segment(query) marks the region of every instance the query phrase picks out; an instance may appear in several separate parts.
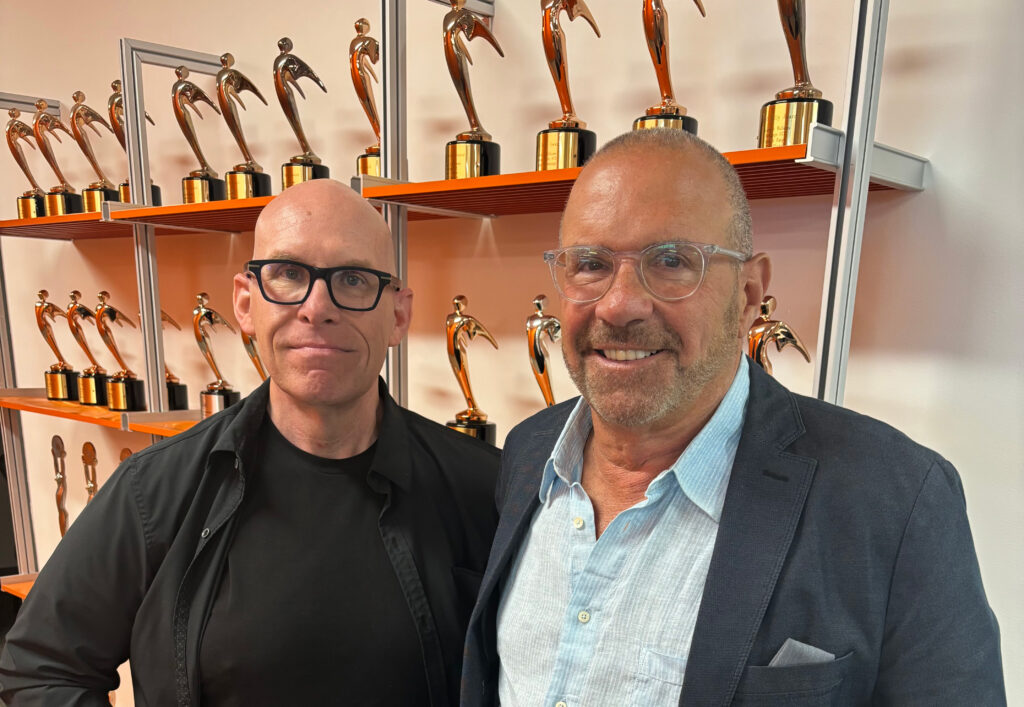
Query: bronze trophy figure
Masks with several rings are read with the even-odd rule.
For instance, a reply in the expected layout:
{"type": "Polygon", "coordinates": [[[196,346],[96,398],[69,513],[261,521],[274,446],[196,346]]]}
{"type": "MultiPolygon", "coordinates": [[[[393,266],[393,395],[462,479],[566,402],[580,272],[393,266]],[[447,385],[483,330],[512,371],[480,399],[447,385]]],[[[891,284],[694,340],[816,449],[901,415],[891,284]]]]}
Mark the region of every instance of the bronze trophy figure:
{"type": "Polygon", "coordinates": [[[543,309],[546,304],[547,298],[542,294],[534,298],[533,303],[536,309],[527,319],[526,325],[527,333],[528,353],[534,375],[543,395],[547,407],[553,406],[555,402],[551,387],[548,366],[548,354],[544,340],[545,334],[552,343],[558,341],[561,336],[561,327],[559,319],[552,315],[545,315],[543,309]]]}
{"type": "Polygon", "coordinates": [[[218,323],[234,333],[234,328],[217,312],[207,307],[208,293],[202,292],[196,295],[197,305],[193,312],[193,325],[195,337],[200,350],[214,374],[216,380],[208,384],[205,391],[200,393],[201,407],[201,415],[203,419],[220,411],[240,400],[240,394],[232,389],[231,384],[224,379],[214,358],[210,342],[209,330],[213,331],[218,323]]]}
{"type": "Polygon", "coordinates": [[[71,132],[58,117],[47,112],[48,103],[40,98],[35,104],[37,110],[33,118],[33,133],[36,144],[44,158],[58,179],[59,184],[47,192],[44,199],[44,209],[47,216],[61,215],[69,213],[81,213],[83,208],[82,198],[66,180],[58,164],[51,145],[48,140],[48,135],[52,135],[59,143],[61,141],[57,131],[62,131],[73,137],[71,132]]]}
{"type": "Polygon", "coordinates": [[[98,488],[96,478],[97,456],[95,446],[90,442],[84,442],[82,449],[82,459],[85,478],[85,486],[87,493],[87,504],[92,501],[98,488]]]}
{"type": "Polygon", "coordinates": [[[90,321],[96,324],[96,316],[92,309],[78,301],[81,297],[81,293],[77,290],[73,290],[69,295],[70,301],[66,309],[66,318],[73,336],[85,354],[91,365],[82,372],[78,378],[78,401],[85,405],[107,405],[107,379],[106,370],[99,364],[88,345],[80,321],[90,321]]]}
{"type": "Polygon", "coordinates": [[[270,196],[272,191],[270,177],[254,159],[243,134],[238,109],[239,105],[244,111],[245,107],[239,94],[249,90],[267,106],[267,102],[258,89],[245,75],[233,68],[234,58],[232,54],[226,53],[220,56],[222,68],[216,75],[217,97],[221,112],[242,154],[244,162],[234,166],[232,170],[226,173],[227,199],[234,199],[270,196]]]}
{"type": "Polygon", "coordinates": [[[247,335],[243,330],[241,336],[243,346],[246,352],[258,373],[260,377],[261,381],[265,381],[268,376],[256,345],[255,337],[247,335]]]}
{"type": "Polygon", "coordinates": [[[132,450],[128,448],[123,448],[120,453],[119,457],[119,461],[122,462],[126,461],[132,454],[132,450]]]}
{"type": "Polygon", "coordinates": [[[452,9],[444,18],[443,29],[444,52],[448,69],[469,121],[470,129],[460,133],[446,147],[445,173],[447,179],[453,179],[495,175],[500,173],[500,147],[482,126],[473,101],[468,68],[472,61],[462,36],[470,40],[480,37],[488,41],[503,58],[504,54],[496,39],[481,19],[464,7],[466,0],[450,0],[452,9]]]}
{"type": "Polygon", "coordinates": [[[74,102],[70,116],[70,127],[74,138],[98,178],[95,182],[89,184],[82,192],[85,212],[100,213],[102,201],[118,201],[118,191],[103,172],[97,160],[85,130],[86,126],[90,128],[98,135],[103,135],[96,126],[97,122],[112,131],[111,127],[103,117],[85,103],[86,95],[81,91],[75,91],[72,97],[74,102]]]}
{"type": "Polygon", "coordinates": [[[595,153],[597,141],[596,133],[586,129],[586,123],[579,119],[574,110],[569,87],[566,39],[560,20],[561,13],[565,12],[571,22],[582,16],[600,38],[600,30],[589,8],[583,0],[541,0],[542,20],[542,37],[547,63],[553,79],[561,106],[562,118],[549,122],[549,129],[541,131],[537,137],[536,170],[562,169],[582,166],[595,153]]]}
{"type": "MultiPolygon", "coordinates": [[[[661,103],[648,108],[645,114],[633,122],[633,129],[667,128],[684,130],[697,135],[697,120],[688,115],[685,107],[677,103],[671,81],[671,73],[669,57],[669,37],[668,14],[663,0],[643,0],[643,20],[645,36],[656,74],[661,95],[661,103]]],[[[707,16],[701,0],[694,1],[702,16],[707,16]]]]}
{"type": "Polygon", "coordinates": [[[123,313],[108,303],[109,293],[101,290],[98,294],[98,303],[95,309],[95,320],[97,329],[103,341],[119,366],[119,370],[107,380],[107,396],[109,410],[121,412],[146,410],[144,383],[128,367],[116,344],[110,324],[115,323],[119,326],[126,324],[135,329],[135,323],[123,313]]]}
{"type": "MultiPolygon", "coordinates": [[[[167,391],[169,410],[184,410],[188,409],[187,385],[181,383],[179,378],[173,374],[165,361],[165,383],[167,391]]],[[[169,324],[179,331],[181,330],[181,326],[163,310],[161,310],[161,319],[163,324],[169,324]]]]}
{"type": "MultiPolygon", "coordinates": [[[[108,113],[111,127],[121,146],[127,153],[127,145],[124,124],[125,116],[122,83],[118,78],[111,83],[112,93],[108,99],[108,113]]],[[[118,186],[119,200],[124,203],[132,203],[129,181],[126,177],[118,186]]],[[[152,205],[157,206],[162,205],[162,193],[160,187],[154,184],[151,187],[152,205]]],[[[146,111],[145,118],[151,125],[156,125],[151,116],[146,111]]]]}
{"type": "Polygon", "coordinates": [[[761,303],[760,310],[761,314],[749,331],[748,336],[749,356],[765,370],[770,376],[774,370],[768,356],[768,345],[774,341],[777,351],[781,351],[785,346],[792,344],[803,356],[807,362],[811,361],[808,351],[799,337],[785,322],[773,320],[771,317],[777,305],[776,299],[771,296],[766,296],[761,303]]]}
{"type": "Polygon", "coordinates": [[[51,453],[54,465],[54,479],[56,483],[56,489],[55,498],[58,516],[58,524],[61,537],[65,536],[68,525],[68,514],[66,508],[66,498],[67,486],[65,462],[66,452],[62,438],[55,434],[51,440],[51,453]]]}
{"type": "Polygon", "coordinates": [[[380,164],[381,136],[380,120],[374,97],[372,82],[378,80],[372,66],[379,62],[379,41],[369,36],[370,24],[367,19],[361,18],[355,22],[356,37],[350,43],[349,54],[350,72],[356,94],[376,137],[376,143],[366,148],[366,152],[357,159],[357,174],[362,175],[381,176],[380,164]]]}
{"type": "Polygon", "coordinates": [[[810,137],[810,125],[815,122],[831,126],[834,104],[822,98],[822,92],[813,86],[810,80],[806,56],[805,39],[805,0],[778,0],[779,13],[789,52],[794,76],[794,85],[777,93],[776,100],[764,104],[761,113],[758,147],[772,147],[806,143],[810,137]]]}
{"type": "Polygon", "coordinates": [[[223,200],[226,195],[225,182],[218,178],[218,174],[211,168],[201,150],[193,123],[187,109],[191,107],[199,118],[203,118],[195,102],[200,101],[208,104],[216,113],[220,112],[208,95],[198,86],[189,80],[189,70],[184,66],[179,66],[176,70],[177,81],[172,85],[172,104],[174,113],[181,130],[200,164],[198,169],[190,171],[188,176],[182,179],[183,202],[187,204],[223,200]]]}
{"type": "Polygon", "coordinates": [[[292,157],[288,163],[282,165],[282,190],[310,179],[329,178],[329,169],[312,150],[301,124],[293,91],[306,98],[297,81],[302,78],[309,78],[326,93],[327,89],[321,80],[309,65],[292,53],[293,43],[289,38],[285,37],[278,41],[279,55],[275,59],[273,65],[273,78],[276,93],[285,116],[299,143],[302,153],[292,157]]]}
{"type": "Polygon", "coordinates": [[[446,322],[446,335],[448,358],[467,405],[466,409],[456,414],[456,420],[447,423],[448,427],[492,444],[496,444],[496,425],[487,421],[487,415],[477,407],[470,385],[467,353],[466,348],[468,341],[479,335],[488,340],[497,349],[497,342],[487,329],[474,317],[463,312],[469,301],[465,296],[459,295],[452,299],[455,311],[448,315],[446,322]]]}
{"type": "Polygon", "coordinates": [[[47,290],[38,290],[38,299],[35,305],[35,316],[37,325],[44,339],[58,359],[56,363],[50,365],[49,370],[44,373],[47,398],[51,400],[78,400],[78,388],[77,384],[78,374],[66,360],[58,348],[51,324],[58,316],[67,319],[67,313],[58,306],[47,301],[48,294],[47,290]]]}
{"type": "Polygon", "coordinates": [[[36,149],[32,140],[33,132],[31,127],[19,119],[21,114],[17,108],[12,108],[7,112],[10,118],[5,129],[7,143],[16,163],[25,175],[32,187],[17,198],[17,211],[19,219],[34,218],[43,216],[45,212],[45,192],[40,188],[29,167],[21,146],[18,140],[24,140],[31,148],[36,149]]]}

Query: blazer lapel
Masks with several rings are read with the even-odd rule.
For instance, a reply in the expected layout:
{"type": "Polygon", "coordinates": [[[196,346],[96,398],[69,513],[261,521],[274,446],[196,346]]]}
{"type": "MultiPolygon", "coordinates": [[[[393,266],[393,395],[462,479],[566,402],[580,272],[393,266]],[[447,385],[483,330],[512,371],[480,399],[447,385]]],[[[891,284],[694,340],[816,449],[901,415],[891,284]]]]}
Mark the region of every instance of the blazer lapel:
{"type": "Polygon", "coordinates": [[[751,387],[745,422],[726,496],[720,524],[692,640],[680,702],[680,707],[727,705],[731,702],[791,543],[816,467],[816,460],[785,453],[786,447],[804,431],[794,396],[755,365],[750,365],[751,387]]]}

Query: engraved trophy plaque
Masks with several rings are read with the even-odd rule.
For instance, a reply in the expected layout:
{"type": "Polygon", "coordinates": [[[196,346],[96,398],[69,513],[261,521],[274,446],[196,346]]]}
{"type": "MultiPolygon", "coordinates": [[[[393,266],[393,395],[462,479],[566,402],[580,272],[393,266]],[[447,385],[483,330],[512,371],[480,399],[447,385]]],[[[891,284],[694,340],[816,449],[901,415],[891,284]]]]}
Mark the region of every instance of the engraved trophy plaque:
{"type": "Polygon", "coordinates": [[[243,346],[246,352],[258,373],[260,377],[261,381],[265,381],[268,376],[256,345],[255,337],[247,335],[243,330],[241,336],[243,346]]]}
{"type": "MultiPolygon", "coordinates": [[[[643,0],[643,24],[647,44],[655,70],[661,96],[661,103],[648,108],[644,116],[636,119],[633,124],[633,129],[669,128],[685,130],[695,135],[697,134],[697,120],[688,115],[685,107],[677,103],[672,85],[669,58],[669,37],[668,14],[663,0],[643,0]]],[[[702,16],[707,16],[701,0],[694,1],[702,16]]]]}
{"type": "MultiPolygon", "coordinates": [[[[184,410],[188,409],[188,403],[187,386],[181,383],[179,378],[173,374],[165,361],[165,383],[167,391],[169,410],[184,410]]],[[[182,327],[162,309],[161,314],[162,323],[169,324],[180,331],[182,327]]]]}
{"type": "Polygon", "coordinates": [[[146,410],[144,383],[128,367],[118,348],[110,324],[115,323],[119,326],[127,324],[133,328],[137,327],[132,320],[107,302],[110,296],[107,291],[100,291],[98,295],[98,303],[95,310],[95,318],[96,326],[101,338],[121,368],[107,380],[107,404],[110,410],[121,412],[146,410]]]}
{"type": "Polygon", "coordinates": [[[201,408],[201,415],[203,419],[216,413],[239,401],[240,396],[223,377],[215,361],[210,343],[209,333],[219,324],[235,334],[234,328],[217,312],[207,307],[209,298],[206,292],[197,293],[197,305],[193,312],[193,325],[195,337],[200,350],[214,374],[216,380],[208,384],[205,391],[200,392],[201,408]]]}
{"type": "Polygon", "coordinates": [[[446,179],[456,179],[500,174],[500,147],[481,125],[473,99],[468,68],[472,61],[463,38],[470,40],[481,37],[491,44],[500,56],[504,57],[504,53],[494,36],[481,19],[464,7],[466,0],[450,0],[452,9],[446,15],[443,22],[443,38],[446,63],[457,92],[462,103],[470,126],[469,130],[460,133],[446,147],[445,171],[446,179]]]}
{"type": "Polygon", "coordinates": [[[822,92],[811,84],[807,63],[805,43],[805,0],[778,0],[779,11],[793,69],[794,85],[777,93],[776,100],[766,103],[762,108],[758,143],[759,147],[772,147],[806,143],[809,138],[811,124],[815,122],[831,126],[833,110],[833,103],[822,98],[822,92]]]}
{"type": "Polygon", "coordinates": [[[329,177],[329,169],[312,150],[301,124],[294,92],[306,98],[297,81],[302,78],[309,78],[326,93],[327,89],[321,80],[309,65],[292,53],[293,42],[285,36],[278,41],[279,55],[275,59],[273,66],[273,78],[276,93],[285,116],[299,143],[302,153],[291,157],[288,163],[282,165],[282,189],[310,180],[329,177]]]}
{"type": "Polygon", "coordinates": [[[56,305],[47,301],[48,294],[47,290],[39,290],[35,310],[36,323],[44,339],[58,359],[56,363],[50,365],[49,370],[44,373],[46,394],[48,399],[53,400],[73,401],[78,399],[78,374],[66,360],[58,348],[51,324],[58,317],[68,318],[66,312],[56,305]]]}
{"type": "Polygon", "coordinates": [[[192,108],[198,117],[203,118],[195,102],[206,102],[216,113],[220,112],[208,95],[198,86],[188,79],[190,71],[185,67],[180,65],[175,71],[178,80],[172,85],[172,106],[178,124],[188,143],[200,164],[199,168],[191,171],[182,180],[183,202],[187,204],[223,200],[226,195],[225,183],[210,166],[201,150],[193,123],[187,109],[192,108]]]}
{"type": "Polygon", "coordinates": [[[62,438],[55,434],[51,440],[51,453],[54,465],[54,478],[56,485],[55,499],[58,517],[58,524],[61,537],[65,536],[68,526],[68,514],[66,508],[66,495],[67,489],[66,468],[65,464],[66,452],[62,438]]]}
{"type": "Polygon", "coordinates": [[[808,351],[799,337],[787,323],[771,319],[777,304],[776,299],[772,296],[766,296],[763,300],[760,307],[760,315],[749,330],[748,337],[748,355],[770,375],[774,372],[768,356],[768,345],[774,342],[777,351],[781,351],[786,346],[792,344],[803,356],[808,363],[811,361],[808,351]]]}
{"type": "Polygon", "coordinates": [[[573,107],[568,80],[568,66],[565,34],[560,22],[562,12],[566,13],[570,21],[582,16],[600,38],[600,30],[589,8],[583,0],[541,0],[542,18],[542,36],[546,60],[554,82],[562,110],[562,117],[549,123],[549,129],[541,131],[537,137],[536,170],[562,169],[582,166],[595,153],[597,142],[596,133],[586,129],[586,123],[578,118],[573,107]]]}
{"type": "Polygon", "coordinates": [[[97,490],[96,472],[97,462],[97,456],[95,446],[90,442],[84,442],[82,449],[82,458],[85,481],[85,486],[87,493],[87,504],[93,500],[97,490]]]}
{"type": "Polygon", "coordinates": [[[357,159],[357,175],[381,176],[380,164],[381,136],[380,120],[374,97],[372,82],[378,80],[372,66],[379,62],[379,41],[369,36],[370,24],[367,19],[361,18],[355,22],[356,37],[350,42],[349,55],[350,72],[357,97],[370,123],[376,138],[375,144],[366,148],[366,152],[357,159]]]}
{"type": "Polygon", "coordinates": [[[561,336],[561,325],[557,317],[544,314],[543,310],[547,301],[546,295],[540,294],[532,300],[536,311],[531,314],[526,321],[528,353],[534,375],[543,395],[547,407],[553,406],[555,402],[551,387],[548,365],[548,354],[546,346],[545,337],[553,343],[559,340],[561,336]]]}
{"type": "MultiPolygon", "coordinates": [[[[122,84],[118,78],[111,83],[111,88],[113,92],[108,99],[108,113],[111,127],[121,146],[127,154],[127,144],[124,126],[124,110],[122,84]]],[[[126,177],[118,186],[119,200],[124,203],[132,203],[129,181],[126,177]]],[[[152,205],[157,206],[162,205],[162,193],[159,186],[151,184],[152,205]]],[[[151,116],[146,111],[145,118],[151,125],[156,125],[151,116]]]]}
{"type": "Polygon", "coordinates": [[[118,201],[118,191],[103,172],[97,160],[85,128],[90,127],[97,135],[101,135],[96,123],[102,125],[112,132],[112,128],[102,116],[85,103],[86,95],[81,91],[76,91],[72,97],[74,102],[70,116],[70,125],[73,137],[97,176],[97,181],[89,184],[82,192],[85,212],[97,213],[101,211],[103,201],[118,201]]]}
{"type": "Polygon", "coordinates": [[[92,309],[78,301],[81,297],[81,293],[77,290],[73,290],[69,295],[70,301],[66,309],[66,317],[73,336],[91,364],[78,377],[78,401],[85,405],[107,405],[107,377],[105,369],[100,366],[88,345],[80,321],[92,321],[95,325],[96,319],[95,314],[92,309]]]}
{"type": "Polygon", "coordinates": [[[35,179],[29,167],[21,146],[18,140],[24,140],[31,148],[36,149],[32,139],[33,134],[32,127],[20,120],[21,111],[12,107],[8,112],[10,119],[6,125],[5,134],[8,146],[16,162],[32,187],[17,198],[17,211],[19,219],[42,217],[45,213],[45,193],[35,179]]]}
{"type": "Polygon", "coordinates": [[[270,177],[254,159],[243,134],[238,107],[246,109],[239,94],[246,91],[251,92],[267,106],[267,102],[258,89],[245,75],[233,68],[234,58],[232,54],[226,53],[220,56],[222,69],[216,74],[217,96],[220,111],[241,151],[244,161],[225,174],[228,199],[235,199],[268,196],[272,193],[270,177]]]}
{"type": "Polygon", "coordinates": [[[448,358],[467,405],[466,409],[456,414],[456,419],[446,424],[450,428],[492,444],[496,444],[496,425],[487,421],[487,415],[477,407],[470,385],[467,352],[466,348],[468,341],[479,335],[488,340],[497,349],[497,342],[487,329],[474,317],[463,312],[469,300],[461,294],[453,298],[454,311],[446,318],[446,335],[448,358]]]}
{"type": "Polygon", "coordinates": [[[83,209],[83,199],[66,180],[58,164],[48,138],[51,134],[59,143],[61,141],[57,131],[62,131],[73,137],[71,132],[58,117],[47,112],[48,103],[40,98],[35,104],[37,110],[33,118],[33,134],[39,150],[57,178],[59,183],[47,192],[44,198],[44,211],[47,216],[61,215],[71,213],[81,213],[83,209]]]}

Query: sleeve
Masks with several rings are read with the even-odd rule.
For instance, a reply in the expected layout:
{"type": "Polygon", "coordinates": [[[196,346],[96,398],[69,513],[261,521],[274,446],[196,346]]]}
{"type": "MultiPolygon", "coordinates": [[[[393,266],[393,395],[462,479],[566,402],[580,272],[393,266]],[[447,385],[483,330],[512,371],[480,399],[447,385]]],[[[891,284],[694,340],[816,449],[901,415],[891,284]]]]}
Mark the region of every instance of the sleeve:
{"type": "Polygon", "coordinates": [[[986,599],[966,512],[965,498],[959,476],[953,467],[943,460],[935,462],[926,476],[906,525],[894,570],[873,705],[983,705],[990,707],[1006,704],[997,621],[986,599]]]}
{"type": "Polygon", "coordinates": [[[117,669],[128,657],[132,625],[150,579],[147,537],[134,479],[134,462],[130,459],[111,477],[73,523],[41,571],[6,638],[0,660],[0,699],[12,707],[109,705],[108,693],[119,685],[117,669]]]}

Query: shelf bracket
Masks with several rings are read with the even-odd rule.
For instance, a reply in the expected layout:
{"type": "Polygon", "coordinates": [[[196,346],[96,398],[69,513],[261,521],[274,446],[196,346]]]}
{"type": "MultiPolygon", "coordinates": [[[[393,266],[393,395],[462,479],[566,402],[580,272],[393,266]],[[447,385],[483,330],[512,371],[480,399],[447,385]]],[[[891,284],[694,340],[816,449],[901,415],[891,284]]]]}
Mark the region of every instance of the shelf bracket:
{"type": "MultiPolygon", "coordinates": [[[[924,189],[928,170],[929,160],[910,153],[875,142],[871,152],[871,181],[897,189],[911,191],[920,191],[924,189]]],[[[845,147],[845,137],[842,130],[816,123],[811,126],[810,136],[807,145],[807,157],[795,160],[798,163],[811,165],[832,172],[837,172],[841,163],[845,147]]]]}
{"type": "Polygon", "coordinates": [[[150,227],[193,233],[220,233],[232,235],[238,235],[237,231],[218,229],[208,227],[198,228],[169,224],[153,224],[153,222],[113,217],[113,212],[135,209],[146,208],[138,204],[118,202],[104,201],[101,205],[101,222],[150,227]]]}

